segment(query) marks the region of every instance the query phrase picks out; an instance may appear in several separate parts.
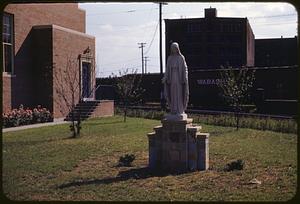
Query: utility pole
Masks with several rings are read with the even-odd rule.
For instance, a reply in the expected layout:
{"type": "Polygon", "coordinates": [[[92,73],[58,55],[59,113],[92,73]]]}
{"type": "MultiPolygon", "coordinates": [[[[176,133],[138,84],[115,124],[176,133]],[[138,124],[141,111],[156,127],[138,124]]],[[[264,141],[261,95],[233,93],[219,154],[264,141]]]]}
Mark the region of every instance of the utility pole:
{"type": "Polygon", "coordinates": [[[161,77],[160,76],[161,80],[163,76],[163,72],[162,57],[162,4],[160,1],[159,6],[159,45],[160,61],[160,75],[161,77]]]}
{"type": "Polygon", "coordinates": [[[147,74],[147,61],[149,61],[149,59],[147,58],[150,58],[145,56],[144,58],[145,64],[145,74],[147,74]]]}
{"type": "Polygon", "coordinates": [[[141,46],[138,48],[141,48],[142,58],[142,74],[144,74],[144,57],[143,48],[144,48],[146,43],[139,43],[137,44],[141,46]]]}
{"type": "Polygon", "coordinates": [[[162,53],[162,5],[167,5],[167,3],[160,2],[159,5],[159,45],[160,61],[160,82],[161,86],[160,93],[160,97],[161,109],[164,110],[165,108],[164,92],[164,88],[162,83],[161,81],[163,77],[163,70],[162,53]]]}

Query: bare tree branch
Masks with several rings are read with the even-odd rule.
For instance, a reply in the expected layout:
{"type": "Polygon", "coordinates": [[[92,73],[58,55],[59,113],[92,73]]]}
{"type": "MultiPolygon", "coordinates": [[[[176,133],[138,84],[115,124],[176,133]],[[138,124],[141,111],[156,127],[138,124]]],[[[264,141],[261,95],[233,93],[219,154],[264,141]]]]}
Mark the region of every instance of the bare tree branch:
{"type": "Polygon", "coordinates": [[[119,71],[119,76],[113,74],[113,78],[114,76],[116,80],[116,88],[122,102],[123,102],[124,108],[124,122],[126,122],[127,110],[128,106],[132,104],[137,103],[140,101],[142,94],[144,91],[140,86],[141,81],[141,77],[142,76],[138,77],[137,72],[137,70],[132,70],[131,74],[127,68],[124,72],[119,71]]]}
{"type": "Polygon", "coordinates": [[[222,90],[223,92],[223,96],[225,99],[230,105],[234,107],[235,116],[236,120],[236,125],[237,131],[239,128],[239,114],[242,110],[242,106],[246,101],[249,95],[249,92],[252,87],[255,80],[255,71],[254,69],[250,69],[246,67],[242,67],[238,69],[234,69],[231,67],[226,68],[222,67],[223,69],[220,73],[221,79],[218,85],[222,90]]]}

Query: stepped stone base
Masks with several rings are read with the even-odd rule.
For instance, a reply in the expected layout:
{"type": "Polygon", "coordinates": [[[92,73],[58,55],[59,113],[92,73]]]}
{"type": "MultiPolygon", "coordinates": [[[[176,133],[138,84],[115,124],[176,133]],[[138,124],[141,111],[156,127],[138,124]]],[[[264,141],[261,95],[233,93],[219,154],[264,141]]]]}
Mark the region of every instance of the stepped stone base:
{"type": "Polygon", "coordinates": [[[154,132],[148,133],[149,147],[149,167],[153,169],[160,169],[170,171],[184,171],[207,170],[209,167],[209,149],[208,145],[209,137],[209,133],[200,133],[201,126],[196,126],[192,125],[192,119],[188,118],[185,120],[168,120],[166,119],[162,120],[162,126],[158,126],[154,127],[154,132]]]}

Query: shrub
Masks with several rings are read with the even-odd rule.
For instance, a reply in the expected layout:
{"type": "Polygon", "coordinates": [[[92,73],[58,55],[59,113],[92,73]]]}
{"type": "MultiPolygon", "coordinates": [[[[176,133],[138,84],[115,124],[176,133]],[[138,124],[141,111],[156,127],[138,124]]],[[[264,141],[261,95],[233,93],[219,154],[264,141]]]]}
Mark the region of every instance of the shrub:
{"type": "Polygon", "coordinates": [[[34,123],[38,123],[49,122],[52,117],[51,118],[51,113],[45,108],[43,108],[39,105],[38,107],[33,109],[33,119],[34,123]]]}
{"type": "Polygon", "coordinates": [[[23,105],[21,104],[18,109],[13,109],[12,111],[5,113],[4,112],[2,116],[3,120],[3,124],[2,124],[4,128],[10,127],[14,127],[31,124],[38,123],[48,122],[53,121],[53,118],[51,114],[46,108],[41,108],[43,107],[39,106],[32,111],[32,110],[28,108],[24,109],[23,105]]]}
{"type": "Polygon", "coordinates": [[[4,113],[3,116],[3,127],[14,127],[19,125],[19,120],[17,119],[17,115],[15,110],[14,110],[10,113],[4,113]]]}
{"type": "Polygon", "coordinates": [[[135,157],[133,154],[126,154],[125,156],[121,156],[119,160],[119,166],[131,166],[131,163],[134,161],[135,157]]]}
{"type": "Polygon", "coordinates": [[[243,170],[245,162],[243,160],[239,159],[240,160],[233,161],[227,164],[224,169],[226,171],[242,170],[243,170]]]}

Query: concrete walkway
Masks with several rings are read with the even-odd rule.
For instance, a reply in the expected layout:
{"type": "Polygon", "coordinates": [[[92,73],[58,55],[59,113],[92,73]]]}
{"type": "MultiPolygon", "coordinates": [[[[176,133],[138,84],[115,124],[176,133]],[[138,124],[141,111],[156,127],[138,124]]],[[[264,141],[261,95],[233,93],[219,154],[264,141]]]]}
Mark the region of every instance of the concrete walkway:
{"type": "Polygon", "coordinates": [[[27,129],[36,128],[47,126],[50,126],[62,124],[69,123],[68,121],[57,121],[53,122],[43,123],[35,124],[27,125],[15,127],[6,128],[2,129],[2,131],[3,133],[8,132],[23,130],[27,129]]]}

